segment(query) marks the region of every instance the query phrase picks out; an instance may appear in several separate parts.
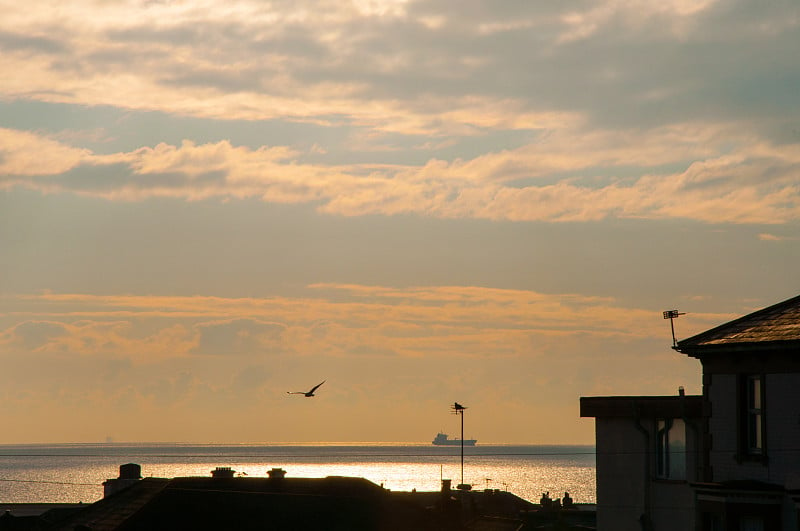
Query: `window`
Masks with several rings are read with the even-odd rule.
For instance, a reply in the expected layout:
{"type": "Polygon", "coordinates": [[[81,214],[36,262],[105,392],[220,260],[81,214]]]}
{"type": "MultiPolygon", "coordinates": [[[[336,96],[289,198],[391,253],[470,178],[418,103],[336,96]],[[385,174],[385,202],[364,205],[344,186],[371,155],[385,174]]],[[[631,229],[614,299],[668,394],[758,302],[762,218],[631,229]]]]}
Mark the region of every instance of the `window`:
{"type": "Polygon", "coordinates": [[[702,531],[723,531],[722,522],[722,516],[718,513],[710,513],[706,512],[708,513],[703,513],[702,522],[702,531]]]}
{"type": "Polygon", "coordinates": [[[766,462],[767,458],[765,388],[765,379],[763,374],[742,374],[739,378],[738,402],[739,414],[738,461],[746,460],[766,462]]]}
{"type": "Polygon", "coordinates": [[[759,516],[743,516],[739,523],[739,531],[764,531],[764,520],[759,516]]]}
{"type": "Polygon", "coordinates": [[[746,386],[746,417],[745,421],[746,435],[746,450],[749,455],[759,455],[763,453],[764,446],[763,435],[764,431],[763,421],[762,398],[762,380],[760,375],[751,375],[747,377],[746,386]]]}
{"type": "Polygon", "coordinates": [[[682,480],[686,479],[686,433],[685,424],[682,419],[657,419],[656,424],[656,472],[658,478],[682,480]]]}

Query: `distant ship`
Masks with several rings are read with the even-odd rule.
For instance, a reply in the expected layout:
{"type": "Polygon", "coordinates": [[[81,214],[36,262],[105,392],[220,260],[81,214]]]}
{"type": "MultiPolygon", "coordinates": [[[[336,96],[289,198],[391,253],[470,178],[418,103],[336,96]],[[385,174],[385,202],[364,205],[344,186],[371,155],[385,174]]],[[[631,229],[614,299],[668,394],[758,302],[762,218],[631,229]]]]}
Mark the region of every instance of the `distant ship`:
{"type": "MultiPolygon", "coordinates": [[[[463,443],[461,439],[449,439],[447,434],[439,432],[435,438],[432,442],[432,444],[437,445],[455,446],[459,446],[463,443]]],[[[478,440],[474,439],[464,439],[463,442],[464,446],[474,446],[478,440]]]]}

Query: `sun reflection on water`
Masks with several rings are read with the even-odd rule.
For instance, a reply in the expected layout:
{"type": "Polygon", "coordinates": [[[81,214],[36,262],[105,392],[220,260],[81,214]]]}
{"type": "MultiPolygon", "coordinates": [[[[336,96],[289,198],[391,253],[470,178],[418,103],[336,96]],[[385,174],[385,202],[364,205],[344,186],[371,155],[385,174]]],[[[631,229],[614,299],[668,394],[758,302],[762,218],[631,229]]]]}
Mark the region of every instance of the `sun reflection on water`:
{"type": "MultiPolygon", "coordinates": [[[[141,464],[143,476],[168,478],[191,476],[208,476],[217,466],[229,466],[239,475],[245,477],[265,477],[270,468],[284,468],[288,477],[319,478],[329,476],[362,477],[393,491],[435,491],[440,489],[442,478],[451,479],[454,486],[462,481],[458,450],[417,445],[323,446],[162,446],[87,446],[77,448],[60,446],[43,448],[0,447],[0,503],[42,502],[94,502],[103,496],[103,480],[118,477],[120,463],[135,462],[141,464]]],[[[589,447],[485,446],[469,450],[472,454],[465,456],[464,481],[477,489],[485,488],[505,490],[536,503],[545,491],[554,498],[561,497],[566,490],[577,503],[595,503],[595,471],[593,449],[589,447]]]]}

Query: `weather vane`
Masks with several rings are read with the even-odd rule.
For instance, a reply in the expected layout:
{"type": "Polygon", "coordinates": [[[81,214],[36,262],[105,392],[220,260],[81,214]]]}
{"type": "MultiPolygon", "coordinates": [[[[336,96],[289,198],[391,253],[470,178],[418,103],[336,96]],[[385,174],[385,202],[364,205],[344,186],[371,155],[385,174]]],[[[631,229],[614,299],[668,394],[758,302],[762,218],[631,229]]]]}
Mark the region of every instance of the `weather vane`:
{"type": "Polygon", "coordinates": [[[670,320],[673,342],[673,348],[677,347],[677,342],[675,334],[674,323],[674,319],[678,318],[681,315],[685,315],[685,312],[680,312],[677,310],[668,310],[663,312],[663,318],[670,320]]]}

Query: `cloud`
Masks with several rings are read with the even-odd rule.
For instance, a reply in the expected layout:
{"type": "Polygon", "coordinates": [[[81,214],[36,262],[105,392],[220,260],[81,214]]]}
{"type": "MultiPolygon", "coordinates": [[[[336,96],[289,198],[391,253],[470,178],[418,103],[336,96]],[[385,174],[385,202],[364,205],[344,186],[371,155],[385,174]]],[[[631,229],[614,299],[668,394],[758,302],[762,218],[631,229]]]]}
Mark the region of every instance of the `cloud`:
{"type": "Polygon", "coordinates": [[[263,365],[249,365],[236,374],[233,381],[232,388],[238,391],[256,391],[264,387],[269,378],[269,372],[263,365]]]}
{"type": "MultiPolygon", "coordinates": [[[[670,352],[670,331],[659,310],[622,304],[614,298],[469,286],[399,287],[317,283],[304,296],[281,298],[173,297],[49,293],[0,298],[2,322],[13,323],[0,333],[0,345],[5,371],[0,372],[0,392],[13,407],[8,423],[19,427],[13,440],[52,440],[53,421],[60,440],[97,440],[112,432],[120,440],[271,441],[358,437],[351,424],[325,425],[325,418],[356,418],[399,407],[402,430],[370,432],[383,440],[426,439],[442,417],[422,411],[456,393],[470,403],[538,415],[538,408],[559,408],[561,418],[571,418],[577,394],[610,392],[633,393],[674,388],[697,375],[697,362],[670,352]],[[286,403],[284,391],[306,384],[310,372],[328,380],[324,409],[318,421],[326,427],[318,433],[302,431],[309,423],[302,401],[286,403]],[[38,430],[32,419],[53,419],[46,430],[38,430]],[[10,343],[24,334],[26,343],[10,343]],[[274,343],[288,348],[276,354],[274,343]],[[21,382],[14,374],[31,374],[21,382]],[[63,416],[73,420],[61,426],[63,416]]],[[[682,337],[731,319],[728,315],[692,313],[679,322],[682,337]]],[[[566,422],[552,431],[563,434],[574,423],[566,422]]],[[[509,433],[491,431],[500,440],[509,433]]]]}
{"type": "Polygon", "coordinates": [[[32,351],[36,351],[40,349],[49,342],[65,337],[68,333],[68,328],[64,323],[49,321],[24,321],[0,333],[0,344],[4,344],[8,346],[14,346],[32,351]]]}
{"type": "MultiPolygon", "coordinates": [[[[796,13],[781,6],[760,10],[722,2],[598,2],[591,7],[569,2],[548,6],[515,1],[501,8],[477,1],[455,7],[435,2],[367,1],[270,4],[240,0],[222,9],[212,3],[110,3],[85,0],[58,7],[46,3],[34,10],[12,4],[0,26],[0,42],[8,44],[2,98],[133,109],[237,123],[270,122],[277,128],[300,121],[323,137],[335,131],[338,141],[307,146],[238,144],[229,140],[162,142],[102,155],[78,146],[81,136],[65,131],[0,130],[0,184],[1,188],[26,187],[46,193],[70,192],[113,200],[134,201],[165,197],[191,200],[260,198],[269,203],[312,203],[324,214],[350,216],[413,214],[436,218],[560,222],[582,222],[606,219],[689,219],[712,223],[784,224],[798,219],[800,144],[784,132],[795,116],[797,70],[792,53],[800,44],[796,13]],[[486,148],[486,139],[511,132],[526,136],[512,148],[486,148]]],[[[109,134],[125,125],[109,124],[109,134]]]]}
{"type": "Polygon", "coordinates": [[[197,344],[190,352],[195,354],[232,356],[239,355],[271,355],[288,350],[288,346],[284,344],[282,337],[286,329],[285,325],[278,323],[265,322],[252,319],[244,319],[240,319],[210,322],[203,322],[196,325],[195,329],[199,336],[197,344]]]}
{"type": "Polygon", "coordinates": [[[67,322],[37,321],[26,321],[14,326],[3,333],[2,337],[7,344],[33,352],[96,354],[102,352],[107,352],[117,346],[123,338],[129,323],[117,321],[96,322],[86,321],[67,322]]]}
{"type": "Polygon", "coordinates": [[[712,223],[782,224],[800,218],[800,189],[795,178],[800,168],[800,144],[777,146],[749,135],[724,135],[725,143],[736,142],[737,148],[719,156],[720,129],[687,126],[666,128],[639,139],[634,132],[558,132],[519,149],[489,153],[470,160],[432,160],[421,166],[330,165],[302,163],[299,152],[283,146],[251,148],[231,145],[228,141],[199,145],[187,140],[179,146],[163,144],[126,153],[95,155],[54,144],[53,158],[62,151],[66,156],[54,163],[36,160],[33,147],[54,142],[34,135],[3,130],[12,141],[5,149],[8,175],[4,187],[24,186],[46,192],[63,191],[115,200],[141,200],[154,197],[189,199],[258,197],[273,203],[316,203],[322,213],[345,216],[416,214],[433,217],[525,221],[588,221],[611,218],[692,219],[712,223]],[[639,167],[639,174],[617,178],[617,172],[630,173],[630,165],[639,167]],[[667,173],[656,171],[667,166],[684,166],[682,171],[667,173]],[[579,153],[570,150],[576,143],[584,148],[579,153]]]}
{"type": "Polygon", "coordinates": [[[107,105],[196,116],[252,120],[280,119],[324,121],[335,116],[380,130],[433,135],[467,131],[482,127],[530,127],[541,113],[574,113],[604,122],[665,118],[665,107],[678,123],[697,116],[737,116],[748,97],[763,105],[760,121],[783,118],[769,100],[791,101],[793,85],[766,74],[795,71],[789,51],[797,48],[796,13],[784,5],[754,11],[746,5],[721,2],[597,2],[590,9],[580,2],[564,2],[551,6],[514,1],[502,9],[482,1],[459,6],[430,1],[404,3],[384,1],[276,3],[237,1],[222,9],[213,2],[113,3],[84,0],[68,4],[37,3],[36,8],[8,3],[1,28],[10,47],[4,58],[4,96],[91,105],[107,105]],[[771,88],[762,95],[752,89],[755,81],[771,88]],[[656,92],[667,99],[649,99],[656,92]]]}
{"type": "Polygon", "coordinates": [[[796,237],[792,237],[780,235],[769,233],[758,233],[758,239],[762,241],[773,242],[793,241],[797,241],[799,239],[796,237]]]}
{"type": "MultiPolygon", "coordinates": [[[[1,334],[0,341],[15,346],[15,351],[58,352],[89,356],[112,354],[142,363],[200,354],[213,357],[263,359],[318,356],[331,357],[395,356],[406,357],[535,357],[555,352],[571,337],[624,343],[665,334],[659,310],[623,307],[611,299],[569,294],[544,294],[531,291],[452,286],[407,288],[330,284],[310,285],[307,297],[255,299],[250,298],[98,296],[75,294],[46,294],[23,297],[27,305],[41,304],[41,320],[24,319],[1,334]],[[66,313],[52,311],[55,304],[70,308],[66,313]],[[128,320],[119,321],[121,309],[128,320]],[[82,321],[71,322],[79,315],[82,321]]],[[[726,317],[713,314],[692,314],[696,328],[726,317]]]]}
{"type": "Polygon", "coordinates": [[[570,11],[564,14],[562,18],[565,28],[557,38],[557,42],[562,45],[592,38],[605,29],[611,27],[619,27],[634,31],[644,29],[661,32],[669,31],[676,35],[683,35],[689,29],[685,27],[696,22],[697,16],[715,4],[717,0],[695,1],[675,0],[668,2],[660,2],[656,4],[646,1],[612,2],[603,2],[591,9],[570,11]]]}
{"type": "Polygon", "coordinates": [[[160,377],[140,387],[137,391],[141,396],[148,400],[152,400],[157,407],[170,407],[190,399],[193,394],[203,387],[191,373],[187,372],[182,372],[176,375],[170,376],[160,377]]]}
{"type": "MultiPolygon", "coordinates": [[[[3,1],[0,23],[0,189],[8,208],[0,210],[0,227],[11,255],[2,264],[14,287],[24,293],[51,286],[67,292],[0,298],[0,392],[11,403],[15,437],[68,437],[78,433],[175,437],[241,436],[243,425],[263,441],[279,426],[292,427],[285,437],[362,433],[319,422],[297,423],[297,412],[277,407],[261,377],[287,375],[304,382],[309,368],[331,377],[330,402],[348,405],[314,415],[355,419],[399,406],[410,421],[395,428],[403,437],[421,423],[416,409],[462,391],[499,399],[498,406],[534,419],[540,406],[559,418],[570,418],[577,392],[650,392],[697,380],[696,360],[674,361],[668,322],[641,297],[699,290],[712,298],[693,304],[718,308],[732,286],[752,286],[752,278],[787,278],[786,252],[800,213],[798,108],[798,10],[792,3],[616,0],[546,2],[466,0],[451,3],[432,0],[165,1],[47,0],[31,3],[3,1]],[[277,290],[286,296],[257,298],[165,296],[159,285],[173,293],[236,294],[277,290]],[[215,281],[211,277],[229,266],[243,274],[215,281]],[[721,274],[701,284],[703,263],[721,274]],[[589,293],[619,293],[623,299],[589,297],[589,293]],[[105,424],[122,409],[116,430],[105,424]]],[[[693,313],[680,320],[680,336],[708,328],[733,316],[693,313]]]]}
{"type": "Polygon", "coordinates": [[[10,176],[54,175],[65,172],[90,159],[92,153],[87,149],[74,148],[40,135],[23,131],[0,128],[0,175],[6,175],[6,179],[0,178],[0,185],[10,176]]]}
{"type": "Polygon", "coordinates": [[[164,323],[153,333],[141,336],[138,329],[131,321],[120,321],[105,313],[102,319],[90,319],[75,320],[73,316],[59,320],[23,320],[0,332],[0,345],[5,345],[10,352],[32,354],[39,356],[48,356],[52,355],[71,357],[78,356],[101,357],[113,356],[126,357],[140,362],[166,356],[184,355],[192,343],[183,327],[170,322],[164,323]]]}

